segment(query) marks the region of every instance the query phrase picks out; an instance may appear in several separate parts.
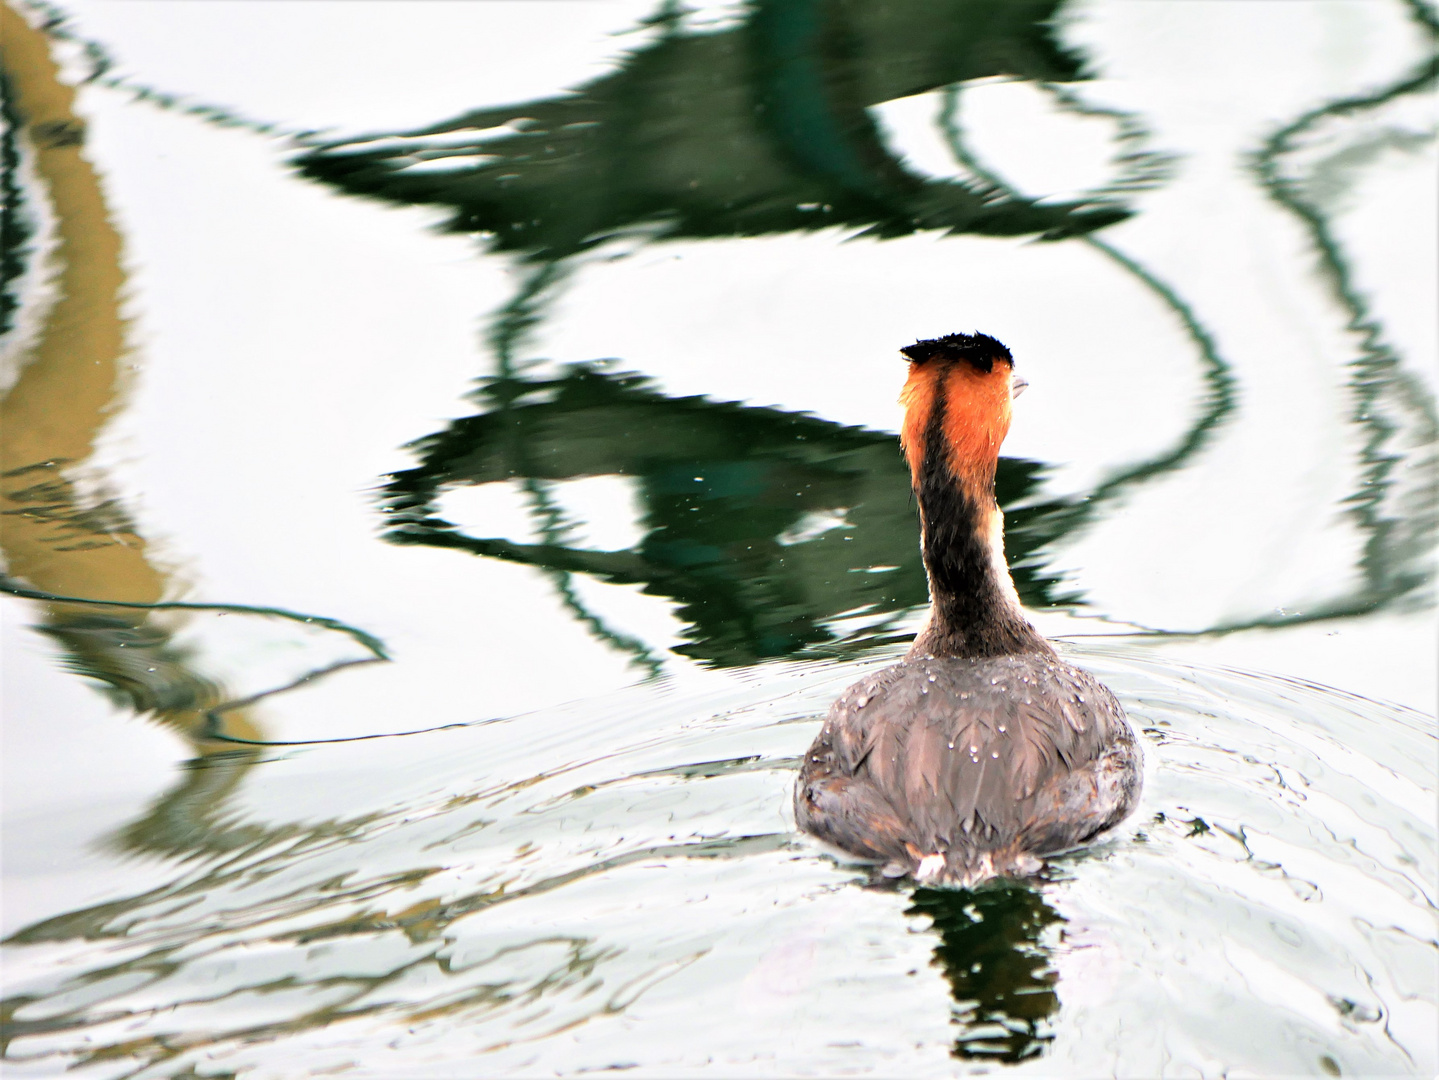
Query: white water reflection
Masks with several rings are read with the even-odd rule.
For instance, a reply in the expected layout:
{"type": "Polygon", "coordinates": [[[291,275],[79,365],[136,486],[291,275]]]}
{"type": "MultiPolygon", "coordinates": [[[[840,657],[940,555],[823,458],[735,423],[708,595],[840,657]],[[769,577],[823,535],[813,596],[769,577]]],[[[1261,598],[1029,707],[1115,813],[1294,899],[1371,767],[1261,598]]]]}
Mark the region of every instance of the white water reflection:
{"type": "Polygon", "coordinates": [[[363,10],[334,5],[291,4],[281,11],[258,9],[246,0],[218,0],[204,5],[176,7],[152,0],[77,0],[57,8],[74,17],[83,35],[103,43],[117,62],[113,75],[198,103],[228,106],[253,119],[299,129],[360,133],[418,126],[481,102],[505,102],[555,94],[604,72],[620,55],[645,40],[633,28],[654,9],[649,0],[549,0],[544,9],[524,2],[456,4],[443,0],[367,0],[363,10]]]}
{"type": "MultiPolygon", "coordinates": [[[[59,1064],[122,1035],[171,1075],[190,1060],[263,1075],[343,1067],[438,1076],[479,1052],[488,1069],[579,1070],[632,1061],[651,1074],[851,1067],[916,1076],[947,1072],[952,1034],[929,963],[932,936],[909,930],[903,893],[855,889],[856,875],[794,835],[788,813],[792,755],[805,747],[828,700],[870,663],[774,667],[763,680],[700,696],[632,690],[606,701],[413,740],[311,750],[273,761],[250,779],[222,828],[240,842],[229,855],[184,869],[133,866],[130,886],[98,907],[24,929],[7,977],[16,993],[41,993],[17,1011],[13,1060],[59,1064]],[[160,1048],[183,1031],[195,1047],[174,1057],[160,1048]],[[739,1006],[748,1018],[739,1030],[723,1019],[739,1006]]],[[[1434,831],[1424,793],[1433,791],[1433,734],[1422,718],[1300,683],[1156,662],[1142,649],[1088,651],[1082,660],[1117,689],[1144,730],[1150,763],[1143,808],[1121,835],[1099,850],[1061,863],[1041,892],[1065,931],[1038,939],[1058,975],[1054,1038],[1037,1071],[1157,1075],[1175,1060],[1276,1074],[1314,1072],[1326,1054],[1348,1074],[1426,1071],[1436,1060],[1432,975],[1434,831]]]]}

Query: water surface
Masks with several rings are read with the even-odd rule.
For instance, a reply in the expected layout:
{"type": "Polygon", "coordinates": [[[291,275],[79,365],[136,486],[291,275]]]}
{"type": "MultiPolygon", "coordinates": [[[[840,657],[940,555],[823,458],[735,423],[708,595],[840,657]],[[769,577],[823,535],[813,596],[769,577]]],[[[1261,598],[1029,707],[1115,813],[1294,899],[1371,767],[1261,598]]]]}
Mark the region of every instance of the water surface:
{"type": "Polygon", "coordinates": [[[456,1076],[473,1072],[695,1074],[1431,1075],[1438,1063],[1432,553],[1435,520],[1433,15],[1418,4],[833,3],[768,0],[748,6],[447,4],[359,5],[334,22],[308,5],[34,4],[6,14],[0,518],[5,562],[5,1063],[18,1076],[456,1076]],[[1103,845],[1055,861],[1040,879],[965,892],[895,886],[801,837],[788,810],[795,764],[842,687],[903,652],[926,598],[913,509],[896,441],[899,344],[972,327],[1006,340],[1030,380],[998,476],[1017,588],[1041,627],[1116,690],[1143,736],[1148,777],[1141,809],[1103,845]]]}

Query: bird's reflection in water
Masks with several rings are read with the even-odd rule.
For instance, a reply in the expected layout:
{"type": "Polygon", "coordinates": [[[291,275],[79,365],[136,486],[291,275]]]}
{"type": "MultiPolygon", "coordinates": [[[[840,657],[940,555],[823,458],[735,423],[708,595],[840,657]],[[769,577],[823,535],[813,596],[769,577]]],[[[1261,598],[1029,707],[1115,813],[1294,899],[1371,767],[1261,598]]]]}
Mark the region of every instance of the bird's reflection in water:
{"type": "Polygon", "coordinates": [[[1064,920],[1034,889],[1014,882],[995,883],[976,890],[919,888],[914,892],[908,913],[929,916],[940,939],[933,963],[941,967],[952,989],[954,1020],[960,1030],[953,1052],[956,1058],[1016,1062],[1041,1054],[1054,1036],[1050,1020],[1060,1008],[1056,972],[1050,963],[1049,948],[1041,940],[1046,928],[1064,920]]]}

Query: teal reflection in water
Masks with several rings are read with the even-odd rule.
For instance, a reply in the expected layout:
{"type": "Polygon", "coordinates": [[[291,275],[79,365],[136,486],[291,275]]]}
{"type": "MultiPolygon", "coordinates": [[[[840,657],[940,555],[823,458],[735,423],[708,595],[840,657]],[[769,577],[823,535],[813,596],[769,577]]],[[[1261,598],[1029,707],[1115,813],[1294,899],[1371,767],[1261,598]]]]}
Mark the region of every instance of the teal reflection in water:
{"type": "Polygon", "coordinates": [[[301,174],[353,193],[453,209],[450,229],[488,234],[492,250],[523,252],[540,259],[561,258],[636,230],[650,238],[749,236],[846,226],[887,237],[934,229],[989,235],[1074,236],[1127,217],[1118,204],[1046,203],[1006,195],[982,180],[933,180],[915,175],[885,147],[867,107],[964,80],[1002,74],[1062,82],[1082,77],[1080,60],[1057,46],[1052,32],[1057,0],[893,0],[856,5],[833,0],[761,0],[740,27],[715,33],[687,33],[672,12],[661,20],[671,28],[653,44],[626,57],[618,69],[561,97],[472,112],[425,129],[323,145],[296,159],[301,174]]]}
{"type": "MultiPolygon", "coordinates": [[[[675,651],[722,666],[746,664],[832,643],[871,645],[891,640],[895,618],[928,599],[906,466],[894,437],[771,409],[664,396],[638,377],[575,367],[558,379],[491,381],[480,396],[488,408],[417,444],[423,464],[393,476],[385,491],[390,541],[456,548],[565,573],[582,572],[613,583],[642,584],[646,592],[677,600],[687,642],[675,651]],[[447,488],[519,480],[539,498],[553,481],[605,475],[636,479],[644,509],[642,542],[627,551],[595,551],[565,544],[563,524],[543,501],[537,506],[546,542],[535,544],[466,534],[441,516],[435,501],[447,488]],[[840,629],[841,616],[863,622],[859,628],[840,629]]],[[[1054,536],[1036,525],[1042,511],[1020,509],[1009,552],[1022,598],[1033,605],[1054,602],[1055,583],[1032,566],[1034,551],[1054,536]]],[[[1035,462],[1001,459],[997,484],[1002,506],[1033,496],[1042,470],[1035,462]]]]}

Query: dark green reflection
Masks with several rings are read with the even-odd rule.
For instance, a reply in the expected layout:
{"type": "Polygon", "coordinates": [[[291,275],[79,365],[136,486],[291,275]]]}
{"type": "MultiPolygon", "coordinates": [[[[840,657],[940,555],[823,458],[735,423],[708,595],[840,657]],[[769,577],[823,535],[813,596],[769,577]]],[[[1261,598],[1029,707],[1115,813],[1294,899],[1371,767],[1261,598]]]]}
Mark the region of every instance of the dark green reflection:
{"type": "Polygon", "coordinates": [[[1068,236],[1087,232],[1128,216],[1114,202],[1045,204],[999,191],[982,179],[932,180],[911,173],[885,146],[867,107],[965,80],[1004,74],[1061,82],[1081,78],[1081,61],[1057,46],[1051,31],[1060,0],[756,0],[741,26],[719,32],[691,33],[678,6],[661,10],[659,39],[625,57],[615,70],[563,96],[471,112],[429,128],[328,144],[305,153],[296,163],[302,174],[356,194],[452,208],[451,230],[488,234],[493,250],[522,252],[542,260],[559,259],[636,230],[648,238],[748,236],[843,226],[886,237],[933,229],[976,234],[1068,236]]]}
{"type": "MultiPolygon", "coordinates": [[[[928,599],[908,478],[895,437],[777,410],[662,395],[639,377],[576,367],[551,380],[495,380],[481,394],[488,408],[419,443],[422,465],[393,476],[385,491],[391,541],[452,547],[566,573],[581,572],[679,601],[678,615],[689,624],[680,653],[718,665],[747,664],[829,643],[870,644],[886,640],[895,617],[928,599]],[[532,544],[464,533],[440,516],[435,500],[446,487],[516,480],[541,492],[553,481],[604,475],[630,476],[638,482],[645,537],[629,551],[595,551],[568,545],[553,507],[541,507],[548,542],[532,544]],[[865,623],[859,629],[841,629],[832,622],[845,614],[865,623]]],[[[1020,500],[1035,491],[1041,468],[1031,461],[1001,460],[997,490],[1002,504],[1020,500]]],[[[1052,603],[1053,582],[1031,568],[1016,575],[1020,593],[1028,603],[1052,603]]],[[[1039,529],[1015,529],[1024,546],[1009,553],[1013,563],[1025,568],[1032,548],[1048,541],[1039,529]]]]}
{"type": "MultiPolygon", "coordinates": [[[[615,631],[583,606],[570,576],[577,571],[675,599],[688,629],[680,652],[711,663],[733,666],[833,645],[886,641],[899,614],[927,600],[908,481],[892,438],[771,410],[667,399],[633,379],[578,369],[558,380],[524,381],[515,353],[579,253],[616,238],[738,237],[840,227],[886,238],[923,230],[1055,238],[1086,233],[1127,216],[1114,191],[1082,202],[1037,204],[976,174],[938,181],[913,174],[885,146],[869,107],[965,80],[1008,74],[1060,84],[1082,78],[1081,61],[1055,43],[1055,0],[755,0],[737,27],[696,33],[681,4],[665,4],[648,24],[655,36],[604,75],[564,96],[469,113],[425,129],[316,145],[295,162],[303,175],[355,194],[449,207],[451,230],[486,234],[492,250],[516,252],[532,262],[514,300],[497,314],[488,334],[498,376],[479,395],[486,411],[423,441],[421,467],[396,476],[386,489],[392,541],[455,547],[540,567],[575,618],[655,674],[660,662],[644,643],[615,631]],[[639,480],[647,535],[633,551],[597,552],[574,548],[551,488],[554,481],[607,474],[639,480]],[[535,545],[463,533],[439,517],[433,499],[447,486],[503,480],[519,482],[543,540],[535,545]],[[838,523],[816,532],[825,513],[838,523]]],[[[1051,507],[1012,519],[1017,586],[1030,604],[1058,602],[1037,553],[1071,522],[1051,507]]],[[[1000,501],[1013,503],[1034,491],[1038,464],[1001,462],[1000,501]]]]}
{"type": "Polygon", "coordinates": [[[954,1020],[960,1029],[952,1054],[960,1058],[1015,1062],[1040,1054],[1054,1036],[1048,1022],[1061,1005],[1055,986],[1058,977],[1039,938],[1046,927],[1065,920],[1033,889],[1017,883],[1004,883],[976,890],[916,889],[907,913],[929,915],[940,938],[933,963],[941,967],[952,988],[954,1020]]]}

